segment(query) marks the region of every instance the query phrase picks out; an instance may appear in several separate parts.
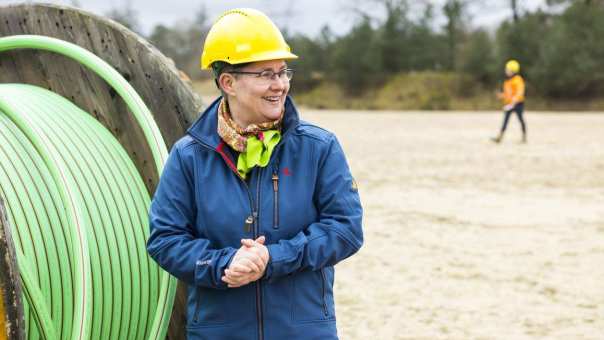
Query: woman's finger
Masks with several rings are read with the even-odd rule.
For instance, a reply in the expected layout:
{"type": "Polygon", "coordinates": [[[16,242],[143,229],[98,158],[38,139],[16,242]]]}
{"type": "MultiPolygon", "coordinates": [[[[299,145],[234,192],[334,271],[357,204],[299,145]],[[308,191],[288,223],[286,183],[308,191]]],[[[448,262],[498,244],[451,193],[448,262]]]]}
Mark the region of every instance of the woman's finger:
{"type": "Polygon", "coordinates": [[[242,239],[241,242],[241,244],[247,247],[254,247],[254,241],[250,239],[242,239]]]}
{"type": "Polygon", "coordinates": [[[239,259],[238,259],[237,263],[232,263],[230,267],[227,269],[233,269],[237,268],[237,271],[245,273],[251,273],[258,270],[258,266],[248,258],[247,257],[243,257],[239,259]]]}
{"type": "Polygon", "coordinates": [[[227,269],[226,271],[225,269],[225,275],[230,278],[235,279],[241,278],[243,276],[247,274],[240,272],[232,270],[227,269]]]}
{"type": "Polygon", "coordinates": [[[247,266],[243,265],[240,261],[238,262],[233,264],[227,269],[233,271],[240,273],[248,273],[252,272],[252,269],[247,266]]]}
{"type": "MultiPolygon", "coordinates": [[[[248,257],[241,259],[241,264],[242,264],[248,267],[253,271],[258,272],[263,271],[261,270],[262,266],[260,263],[260,265],[254,260],[248,257]]],[[[253,256],[255,257],[259,259],[257,256],[253,256]]]]}
{"type": "Polygon", "coordinates": [[[264,271],[264,269],[266,265],[259,253],[253,252],[252,252],[248,258],[258,267],[258,270],[255,271],[259,272],[264,271]]]}
{"type": "Polygon", "coordinates": [[[222,276],[221,280],[226,283],[230,285],[230,284],[234,284],[236,282],[227,276],[222,276]]]}
{"type": "Polygon", "coordinates": [[[225,282],[232,285],[242,285],[246,284],[250,281],[250,277],[245,276],[243,277],[237,278],[227,275],[226,275],[221,279],[225,282]]]}

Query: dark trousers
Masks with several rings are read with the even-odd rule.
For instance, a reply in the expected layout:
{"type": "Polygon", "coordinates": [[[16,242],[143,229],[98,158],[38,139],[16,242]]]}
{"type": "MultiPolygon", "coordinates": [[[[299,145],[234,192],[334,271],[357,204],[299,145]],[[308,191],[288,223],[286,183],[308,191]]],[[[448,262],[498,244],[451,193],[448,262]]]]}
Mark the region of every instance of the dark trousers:
{"type": "Polygon", "coordinates": [[[523,118],[524,104],[522,101],[521,103],[517,103],[513,108],[505,112],[505,115],[502,127],[501,128],[501,134],[503,134],[506,130],[509,119],[512,112],[515,112],[518,118],[521,125],[523,135],[524,134],[526,134],[526,126],[525,122],[523,118]]]}

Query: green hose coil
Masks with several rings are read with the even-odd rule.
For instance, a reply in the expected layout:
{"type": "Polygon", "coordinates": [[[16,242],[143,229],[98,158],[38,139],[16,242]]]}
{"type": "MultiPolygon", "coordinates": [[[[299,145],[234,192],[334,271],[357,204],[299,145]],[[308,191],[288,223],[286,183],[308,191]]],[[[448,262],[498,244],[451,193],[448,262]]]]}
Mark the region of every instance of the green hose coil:
{"type": "MultiPolygon", "coordinates": [[[[148,235],[148,211],[150,197],[134,164],[116,138],[101,124],[68,100],[48,90],[26,84],[0,84],[0,196],[4,197],[13,232],[18,264],[23,286],[27,334],[30,339],[164,339],[167,332],[176,289],[176,280],[163,271],[147,256],[145,245],[148,235]]],[[[167,153],[163,139],[148,109],[127,81],[105,62],[78,46],[56,39],[38,36],[14,36],[0,39],[0,52],[21,48],[43,49],[71,57],[92,70],[108,82],[124,100],[140,125],[152,152],[157,170],[161,172],[167,153]]]]}

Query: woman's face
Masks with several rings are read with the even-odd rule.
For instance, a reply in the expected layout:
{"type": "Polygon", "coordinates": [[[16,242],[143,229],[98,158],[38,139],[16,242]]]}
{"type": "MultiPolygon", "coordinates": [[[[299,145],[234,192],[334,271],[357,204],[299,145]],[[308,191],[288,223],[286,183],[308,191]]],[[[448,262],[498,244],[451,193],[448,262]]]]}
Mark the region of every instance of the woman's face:
{"type": "MultiPolygon", "coordinates": [[[[246,126],[253,123],[260,123],[278,120],[283,112],[286,96],[290,87],[290,83],[285,76],[281,77],[275,75],[272,79],[268,80],[253,74],[236,74],[232,84],[233,93],[229,95],[229,106],[234,117],[246,126]]],[[[287,68],[285,61],[281,60],[272,60],[252,63],[239,70],[241,72],[260,72],[270,70],[275,73],[282,71],[287,68]]]]}

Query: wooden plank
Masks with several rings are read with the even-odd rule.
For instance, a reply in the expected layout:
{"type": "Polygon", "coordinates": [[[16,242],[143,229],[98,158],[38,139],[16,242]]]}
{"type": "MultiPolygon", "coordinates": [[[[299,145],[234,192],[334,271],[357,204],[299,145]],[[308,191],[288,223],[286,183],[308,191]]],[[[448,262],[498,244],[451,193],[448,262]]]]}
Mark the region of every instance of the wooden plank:
{"type": "MultiPolygon", "coordinates": [[[[53,37],[74,43],[89,50],[107,62],[125,77],[136,90],[150,109],[169,148],[181,137],[203,108],[201,98],[192,91],[191,84],[181,79],[181,75],[172,62],[147,41],[120,25],[108,19],[71,7],[47,4],[20,4],[0,7],[0,37],[21,34],[35,34],[53,37]]],[[[136,122],[124,103],[102,79],[72,60],[49,52],[21,50],[12,52],[0,53],[0,83],[28,83],[49,89],[67,98],[93,116],[110,130],[125,148],[136,165],[150,194],[154,192],[158,179],[150,151],[136,122]]],[[[169,339],[185,339],[186,311],[186,286],[180,282],[168,334],[169,339]]]]}
{"type": "Polygon", "coordinates": [[[25,322],[24,320],[20,278],[19,277],[14,246],[11,234],[11,230],[3,201],[0,196],[0,340],[13,339],[24,339],[24,330],[25,322]]]}

